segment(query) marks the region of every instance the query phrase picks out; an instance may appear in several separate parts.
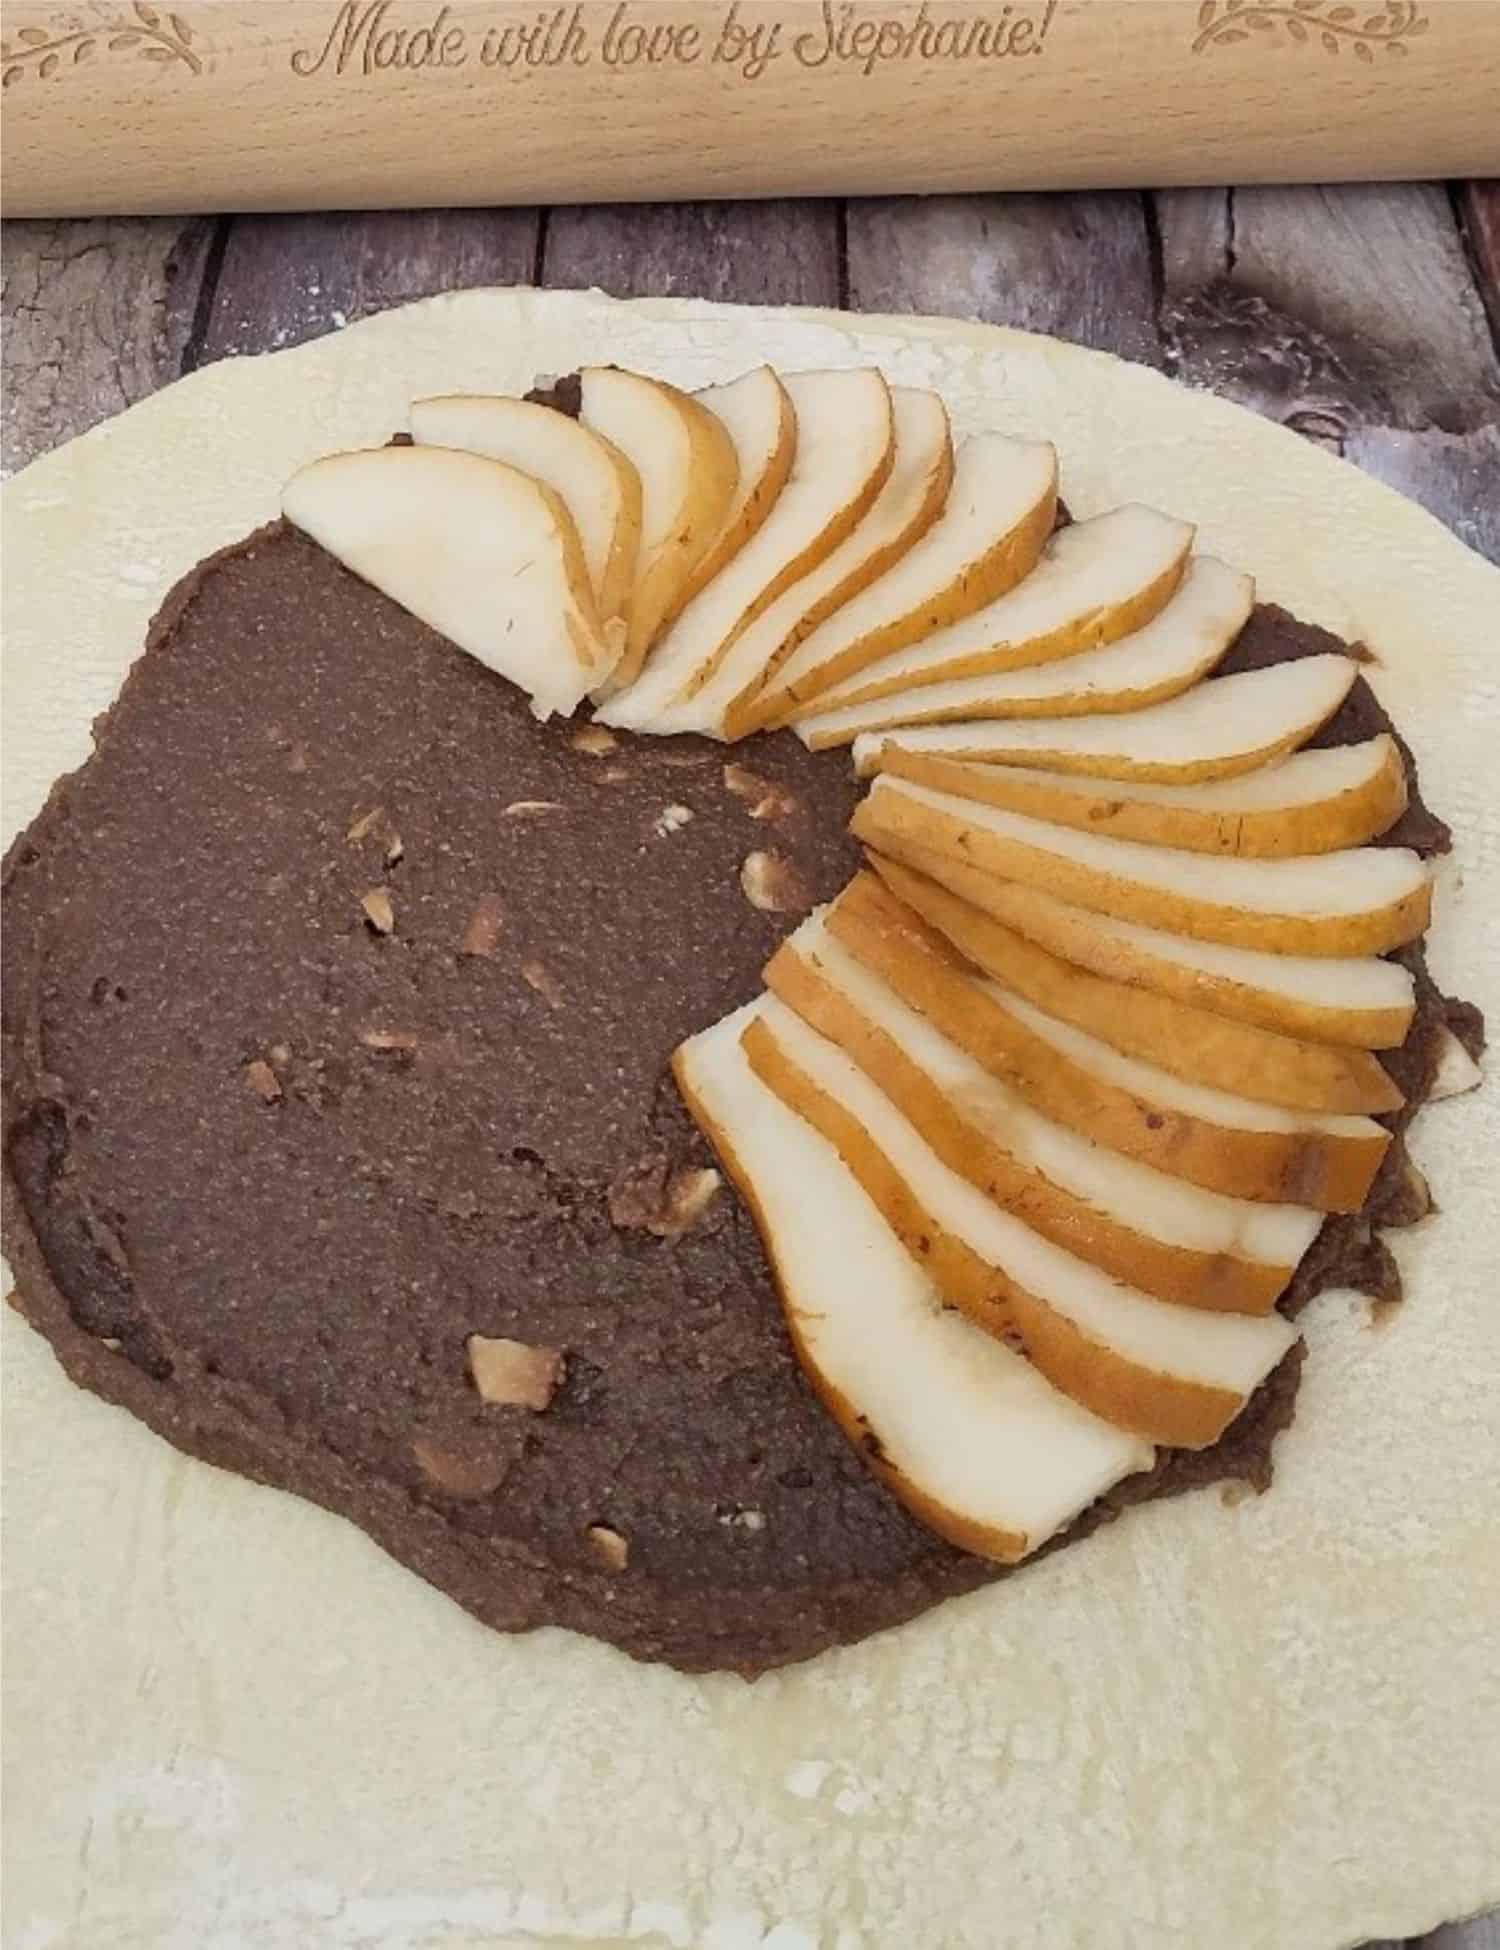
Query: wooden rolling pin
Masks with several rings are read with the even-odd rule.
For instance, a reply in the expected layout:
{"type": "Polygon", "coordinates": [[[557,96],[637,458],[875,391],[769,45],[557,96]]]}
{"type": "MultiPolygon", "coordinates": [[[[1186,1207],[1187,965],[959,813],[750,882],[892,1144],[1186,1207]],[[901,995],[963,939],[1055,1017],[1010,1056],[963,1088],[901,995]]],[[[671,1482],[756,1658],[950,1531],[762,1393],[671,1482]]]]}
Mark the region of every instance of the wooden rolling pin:
{"type": "Polygon", "coordinates": [[[1500,173],[1500,0],[797,0],[183,0],[4,0],[4,210],[16,215],[351,207],[1463,175],[1500,173]]]}

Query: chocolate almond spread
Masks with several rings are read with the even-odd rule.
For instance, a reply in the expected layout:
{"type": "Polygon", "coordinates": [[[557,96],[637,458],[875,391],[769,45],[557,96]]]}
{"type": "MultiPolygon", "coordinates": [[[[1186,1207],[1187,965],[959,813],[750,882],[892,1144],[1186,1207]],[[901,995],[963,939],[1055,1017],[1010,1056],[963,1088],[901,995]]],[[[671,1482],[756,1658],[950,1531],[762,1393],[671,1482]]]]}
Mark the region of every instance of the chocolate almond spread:
{"type": "MultiPolygon", "coordinates": [[[[517,693],[285,526],[273,525],[199,566],[169,597],[86,765],[59,785],[4,864],[4,1193],[17,1302],[77,1382],[126,1407],[183,1450],[338,1510],[493,1628],[563,1625],[685,1669],[763,1670],[863,1636],[1003,1574],[931,1536],[870,1478],[800,1377],[754,1226],[679,1101],[667,1065],[675,1043],[754,994],[765,959],[801,916],[751,905],[740,872],[751,852],[773,853],[809,902],[833,896],[857,863],[843,826],[858,794],[847,763],[778,733],[729,750],[697,739],[624,739],[577,722],[536,724],[517,693]]],[[[1137,1500],[1217,1481],[1268,1482],[1272,1441],[1293,1413],[1300,1350],[1285,1361],[1214,1450],[1171,1454],[1087,1512],[1064,1545],[1137,1500]]],[[[1335,1280],[1391,1295],[1378,1229],[1420,1205],[1399,1142],[1364,1214],[1328,1223],[1297,1277],[1290,1308],[1335,1280]]],[[[1413,949],[1422,1007],[1390,1069],[1415,1100],[1427,1089],[1445,1009],[1413,949]]],[[[1261,608],[1225,668],[1329,648],[1323,634],[1261,608]]],[[[1323,738],[1362,738],[1387,722],[1363,682],[1323,738]]],[[[1437,850],[1448,837],[1415,793],[1395,840],[1437,850]]]]}

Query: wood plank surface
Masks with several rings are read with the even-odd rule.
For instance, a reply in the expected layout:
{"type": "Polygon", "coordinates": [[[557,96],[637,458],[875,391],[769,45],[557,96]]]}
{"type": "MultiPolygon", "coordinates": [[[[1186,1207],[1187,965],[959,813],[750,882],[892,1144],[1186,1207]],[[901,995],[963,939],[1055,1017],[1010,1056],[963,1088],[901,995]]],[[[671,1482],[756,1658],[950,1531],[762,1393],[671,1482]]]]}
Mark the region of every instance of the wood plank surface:
{"type": "Polygon", "coordinates": [[[1500,368],[1485,307],[1450,198],[1438,185],[1166,191],[1155,199],[1161,244],[1162,340],[1169,370],[1185,381],[1228,395],[1328,446],[1427,506],[1471,545],[1500,560],[1500,368]]]}
{"type": "MultiPolygon", "coordinates": [[[[621,295],[701,295],[722,300],[943,313],[1055,333],[1155,365],[1237,399],[1329,445],[1426,504],[1476,546],[1500,561],[1500,183],[1470,183],[1454,195],[1426,186],[881,199],[849,205],[823,201],[301,216],[12,223],[4,228],[4,460],[11,470],[202,362],[294,343],[388,305],[454,288],[497,282],[601,287],[621,295]]],[[[1500,1915],[1413,1938],[1427,1950],[1500,1950],[1500,1915]]]]}
{"type": "Polygon", "coordinates": [[[876,199],[850,204],[847,223],[848,303],[856,310],[943,314],[1053,334],[1151,364],[1161,363],[1146,201],[1134,191],[876,199]]]}
{"type": "Polygon", "coordinates": [[[109,219],[8,222],[0,230],[0,263],[3,267],[3,404],[0,408],[0,438],[7,473],[177,378],[189,349],[217,228],[214,219],[109,219]]]}
{"type": "Polygon", "coordinates": [[[201,344],[201,361],[278,349],[334,329],[374,311],[452,289],[533,282],[535,274],[539,217],[529,208],[484,211],[429,211],[251,216],[232,218],[201,344]]]}
{"type": "Polygon", "coordinates": [[[841,302],[840,206],[826,199],[747,204],[690,202],[560,207],[550,212],[545,225],[538,282],[554,288],[599,288],[620,297],[692,295],[725,302],[835,306],[841,302]]]}

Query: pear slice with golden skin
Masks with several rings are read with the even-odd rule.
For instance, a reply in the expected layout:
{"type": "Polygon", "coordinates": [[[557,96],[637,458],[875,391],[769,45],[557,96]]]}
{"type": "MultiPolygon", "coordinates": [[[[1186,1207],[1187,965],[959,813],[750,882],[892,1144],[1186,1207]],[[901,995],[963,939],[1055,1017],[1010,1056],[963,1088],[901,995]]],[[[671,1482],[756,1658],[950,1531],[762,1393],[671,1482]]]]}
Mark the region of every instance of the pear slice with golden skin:
{"type": "Polygon", "coordinates": [[[807,1023],[846,1052],[911,1122],[944,1163],[1047,1239],[1130,1285],[1177,1305],[1246,1313],[1269,1313],[1322,1225],[1323,1215],[1308,1208],[1255,1203],[1208,1191],[1109,1150],[1037,1112],[866,968],[829,933],[823,913],[812,915],[777,951],[764,971],[768,988],[807,1023]]]}
{"type": "Polygon", "coordinates": [[[1365,844],[1391,828],[1407,808],[1408,790],[1405,767],[1394,739],[1385,732],[1359,744],[1308,749],[1240,778],[1176,787],[1121,781],[1097,782],[1025,767],[980,765],[892,747],[879,754],[876,769],[952,795],[1102,835],[1198,852],[1254,858],[1283,858],[1323,853],[1365,844]]]}
{"type": "Polygon", "coordinates": [[[979,969],[1056,1018],[1086,1030],[1123,1053],[1157,1065],[1176,1076],[1263,1102],[1300,1110],[1376,1114],[1399,1110],[1405,1099],[1378,1059],[1368,1052],[1298,1039],[1229,1019],[1202,1008],[1090,972],[1052,954],[935,882],[896,863],[876,858],[875,868],[891,891],[979,969]]]}
{"type": "Polygon", "coordinates": [[[1129,504],[1088,520],[1074,523],[1051,536],[1030,574],[986,606],[944,626],[924,632],[851,669],[843,647],[831,644],[828,658],[811,641],[781,675],[788,706],[775,722],[835,709],[930,684],[1024,668],[1106,646],[1145,627],[1173,597],[1184,573],[1194,534],[1192,526],[1141,504],[1129,504]]]}
{"type": "Polygon", "coordinates": [[[952,485],[942,513],[920,540],[880,577],[824,621],[779,667],[757,709],[757,723],[782,723],[807,699],[971,615],[1023,582],[1037,562],[1056,521],[1057,457],[1049,443],[1021,441],[996,432],[972,436],[958,450],[952,485]]]}
{"type": "Polygon", "coordinates": [[[1177,998],[1214,1013],[1304,1039],[1360,1049],[1396,1048],[1406,1039],[1415,1011],[1415,986],[1410,972],[1397,962],[1376,957],[1351,958],[1292,956],[1203,942],[1093,912],[1061,900],[1041,888],[1005,881],[954,860],[903,844],[890,854],[871,854],[872,864],[894,857],[1059,957],[1103,976],[1177,998]]]}
{"type": "Polygon", "coordinates": [[[910,1253],[930,1272],[938,1287],[978,1326],[1023,1353],[1047,1380],[1095,1415],[1153,1443],[1200,1448],[1218,1439],[1250,1394],[1297,1338],[1291,1324],[1275,1313],[1257,1317],[1180,1308],[1127,1287],[1045,1239],[950,1169],[884,1094],[843,1051],[773,999],[743,1035],[743,1047],[758,1077],[830,1143],[910,1253]]]}
{"type": "Polygon", "coordinates": [[[737,487],[721,528],[689,576],[683,598],[684,604],[724,569],[763,524],[787,480],[794,464],[797,440],[797,419],[792,400],[779,376],[769,365],[760,365],[730,382],[705,388],[691,396],[722,422],[734,445],[738,468],[737,487]]]}
{"type": "Polygon", "coordinates": [[[687,604],[652,649],[643,672],[629,690],[611,698],[599,713],[603,721],[620,728],[665,733],[689,728],[691,697],[710,680],[738,637],[784,591],[819,565],[853,530],[875,500],[891,470],[895,449],[892,401],[885,379],[874,369],[803,372],[783,379],[797,416],[797,448],[791,473],[761,527],[716,577],[687,604]]]}
{"type": "Polygon", "coordinates": [[[579,534],[561,496],[531,476],[495,460],[447,448],[395,445],[328,456],[303,467],[286,485],[282,513],[346,566],[460,648],[528,693],[537,716],[570,713],[611,668],[616,652],[601,623],[579,534]]]}
{"type": "Polygon", "coordinates": [[[413,401],[410,428],[417,444],[461,449],[509,464],[543,482],[564,500],[577,528],[595,593],[596,607],[605,624],[624,614],[634,577],[641,530],[641,483],[633,464],[604,438],[569,415],[534,401],[506,396],[448,395],[413,401]]]}
{"type": "Polygon", "coordinates": [[[895,727],[858,736],[853,747],[856,771],[863,778],[877,771],[882,753],[896,749],[990,764],[1042,767],[1071,775],[1184,785],[1238,776],[1268,764],[1303,745],[1341,705],[1359,673],[1353,658],[1322,654],[1260,669],[1213,678],[1168,701],[1135,712],[1059,719],[1007,720],[895,727]]]}
{"type": "Polygon", "coordinates": [[[683,1097],[755,1216],[778,1286],[793,1346],[812,1387],[869,1468],[921,1520],[958,1547],[1000,1562],[1016,1562],[1038,1548],[1123,1477],[1152,1466],[1152,1446],[1090,1414],[1048,1383],[1030,1363],[952,1308],[902,1245],[830,1144],[757,1078],[740,1043],[765,1004],[755,1002],[680,1046],[672,1064],[683,1097]]]}
{"type": "Polygon", "coordinates": [[[873,875],[862,872],[828,909],[828,925],[836,938],[901,997],[1046,1117],[1155,1168],[1232,1197],[1348,1212],[1360,1208],[1389,1145],[1389,1132],[1365,1116],[1290,1111],[1179,1079],[1154,1065],[1123,1055],[1087,1032],[1066,1024],[977,973],[873,875]]]}
{"type": "Polygon", "coordinates": [[[829,556],[790,586],[738,636],[712,676],[685,704],[673,708],[692,715],[697,730],[731,741],[750,734],[757,726],[756,708],[765,680],[820,623],[901,557],[930,528],[942,510],[953,477],[953,447],[946,408],[936,393],[894,386],[892,393],[895,454],[891,472],[865,516],[829,556]]]}
{"type": "Polygon", "coordinates": [[[593,366],[582,371],[580,420],[634,464],[642,487],[641,540],[627,612],[625,649],[609,680],[612,689],[628,684],[638,672],[652,643],[684,602],[694,569],[722,530],[737,490],[738,463],[733,440],[723,423],[703,405],[667,382],[613,367],[593,366]]]}
{"type": "Polygon", "coordinates": [[[997,718],[1062,717],[1133,712],[1179,695],[1208,674],[1230,648],[1254,607],[1252,580],[1210,557],[1194,557],[1173,597],[1148,625],[1104,648],[1031,668],[936,683],[800,718],[794,727],[804,743],[814,750],[849,744],[862,733],[891,726],[997,718]]]}
{"type": "Polygon", "coordinates": [[[1365,847],[1298,859],[1220,859],[1085,833],[947,794],[887,774],[879,777],[851,820],[851,831],[879,851],[890,838],[959,860],[998,877],[1040,886],[1082,907],[1203,940],[1276,952],[1345,957],[1384,953],[1419,936],[1430,921],[1433,875],[1427,863],[1409,849],[1365,847]]]}

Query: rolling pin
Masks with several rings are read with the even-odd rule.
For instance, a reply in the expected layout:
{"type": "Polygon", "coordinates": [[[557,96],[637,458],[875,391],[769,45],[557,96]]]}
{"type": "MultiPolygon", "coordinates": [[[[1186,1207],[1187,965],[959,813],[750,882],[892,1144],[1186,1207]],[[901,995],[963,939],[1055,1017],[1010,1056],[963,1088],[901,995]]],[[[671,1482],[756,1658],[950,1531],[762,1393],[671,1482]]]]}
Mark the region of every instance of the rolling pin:
{"type": "Polygon", "coordinates": [[[1471,175],[1500,174],[1500,0],[566,0],[77,0],[70,5],[4,0],[3,199],[8,216],[376,207],[1471,175]]]}

